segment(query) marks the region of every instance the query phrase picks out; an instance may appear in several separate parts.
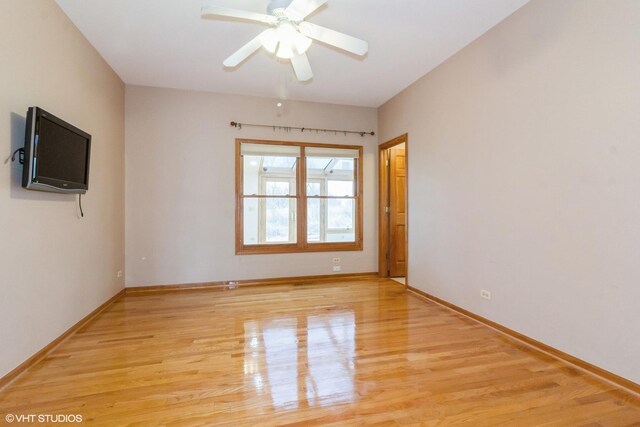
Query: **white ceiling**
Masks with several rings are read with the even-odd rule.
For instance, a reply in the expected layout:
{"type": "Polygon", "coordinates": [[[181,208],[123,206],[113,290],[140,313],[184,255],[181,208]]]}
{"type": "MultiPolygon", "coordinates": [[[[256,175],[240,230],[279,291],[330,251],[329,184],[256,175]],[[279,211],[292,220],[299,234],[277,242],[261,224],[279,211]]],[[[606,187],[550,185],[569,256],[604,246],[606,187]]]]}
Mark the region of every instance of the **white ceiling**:
{"type": "Polygon", "coordinates": [[[369,41],[369,54],[361,58],[315,42],[308,53],[315,77],[310,82],[298,83],[288,62],[279,62],[263,49],[235,69],[227,70],[222,65],[223,60],[265,28],[259,24],[230,20],[204,20],[200,18],[200,8],[212,4],[265,13],[268,0],[56,0],[58,4],[124,81],[130,84],[196,90],[374,107],[379,106],[528,2],[523,0],[332,0],[307,19],[313,22],[369,41]]]}

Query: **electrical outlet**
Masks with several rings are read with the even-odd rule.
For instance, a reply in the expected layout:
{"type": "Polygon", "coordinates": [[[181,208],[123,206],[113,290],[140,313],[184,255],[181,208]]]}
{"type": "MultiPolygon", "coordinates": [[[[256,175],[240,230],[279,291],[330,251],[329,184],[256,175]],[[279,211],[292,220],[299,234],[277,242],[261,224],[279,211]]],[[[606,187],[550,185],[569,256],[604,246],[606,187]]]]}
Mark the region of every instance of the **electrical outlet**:
{"type": "Polygon", "coordinates": [[[238,282],[236,281],[227,281],[225,284],[225,289],[237,289],[238,287],[238,282]]]}
{"type": "Polygon", "coordinates": [[[123,271],[121,270],[120,269],[117,273],[117,278],[121,278],[123,275],[123,271]]]}
{"type": "Polygon", "coordinates": [[[334,272],[338,272],[341,271],[341,266],[337,265],[335,266],[333,266],[333,270],[334,272]]]}
{"type": "Polygon", "coordinates": [[[485,299],[490,300],[491,300],[491,292],[486,290],[481,290],[480,296],[485,299]]]}
{"type": "Polygon", "coordinates": [[[334,257],[333,259],[332,257],[332,262],[335,264],[339,264],[341,261],[342,260],[338,257],[334,257]]]}

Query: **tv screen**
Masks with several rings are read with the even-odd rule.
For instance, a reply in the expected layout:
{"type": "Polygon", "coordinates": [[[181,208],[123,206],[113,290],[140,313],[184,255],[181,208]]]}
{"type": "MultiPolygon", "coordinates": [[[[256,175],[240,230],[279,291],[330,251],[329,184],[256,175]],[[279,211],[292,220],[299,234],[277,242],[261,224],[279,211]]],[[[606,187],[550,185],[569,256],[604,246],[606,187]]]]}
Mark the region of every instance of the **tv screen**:
{"type": "Polygon", "coordinates": [[[84,194],[88,188],[89,165],[91,136],[83,131],[38,107],[31,107],[27,114],[27,123],[25,137],[25,165],[23,175],[23,187],[34,190],[84,194]]]}

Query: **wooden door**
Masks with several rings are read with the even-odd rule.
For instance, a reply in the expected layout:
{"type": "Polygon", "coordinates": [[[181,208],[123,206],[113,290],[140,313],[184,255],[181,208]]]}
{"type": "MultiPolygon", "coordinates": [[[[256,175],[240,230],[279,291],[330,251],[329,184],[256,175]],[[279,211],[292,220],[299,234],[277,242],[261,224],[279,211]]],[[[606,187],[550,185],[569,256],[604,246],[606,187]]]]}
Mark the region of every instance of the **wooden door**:
{"type": "Polygon", "coordinates": [[[389,276],[406,276],[406,165],[406,157],[405,148],[389,148],[389,209],[390,224],[389,235],[389,276]]]}

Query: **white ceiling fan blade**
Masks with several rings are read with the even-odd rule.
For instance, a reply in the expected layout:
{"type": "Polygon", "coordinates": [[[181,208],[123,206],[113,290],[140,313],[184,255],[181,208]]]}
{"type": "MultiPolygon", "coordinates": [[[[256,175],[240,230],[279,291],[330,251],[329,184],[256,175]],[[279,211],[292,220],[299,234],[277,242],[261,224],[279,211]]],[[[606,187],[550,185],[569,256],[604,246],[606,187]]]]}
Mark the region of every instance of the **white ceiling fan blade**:
{"type": "Polygon", "coordinates": [[[302,82],[307,81],[313,78],[313,74],[308,58],[306,54],[299,55],[295,55],[291,58],[291,62],[295,73],[298,80],[302,82]]]}
{"type": "Polygon", "coordinates": [[[327,2],[329,0],[293,0],[290,5],[286,8],[285,13],[289,17],[297,21],[302,20],[327,2]]]}
{"type": "Polygon", "coordinates": [[[222,62],[225,67],[235,67],[241,63],[259,49],[261,48],[262,44],[260,38],[264,32],[253,39],[247,43],[229,57],[222,62]]]}
{"type": "Polygon", "coordinates": [[[220,17],[228,17],[246,20],[268,24],[274,24],[277,22],[277,18],[271,15],[264,14],[241,10],[217,6],[209,6],[207,7],[203,7],[201,11],[201,17],[205,19],[214,19],[220,17]]]}
{"type": "Polygon", "coordinates": [[[306,21],[299,24],[300,31],[305,35],[309,37],[322,42],[339,48],[357,55],[365,55],[368,51],[368,44],[366,41],[323,27],[306,21]]]}

